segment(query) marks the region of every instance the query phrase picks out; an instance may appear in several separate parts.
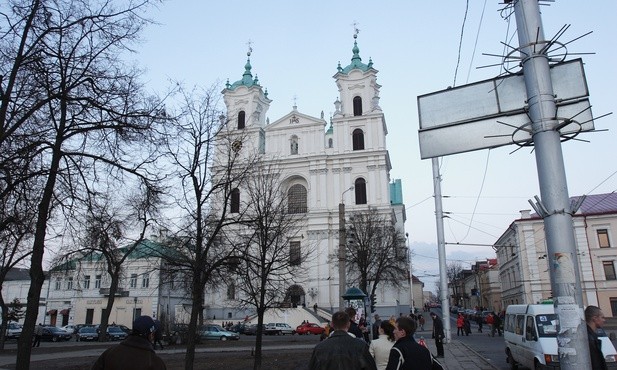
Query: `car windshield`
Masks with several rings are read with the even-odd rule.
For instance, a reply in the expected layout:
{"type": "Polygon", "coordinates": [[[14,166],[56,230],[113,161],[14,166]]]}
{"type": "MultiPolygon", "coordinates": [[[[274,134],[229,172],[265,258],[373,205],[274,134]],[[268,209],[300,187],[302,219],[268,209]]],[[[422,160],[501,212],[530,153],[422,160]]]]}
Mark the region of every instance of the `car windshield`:
{"type": "Polygon", "coordinates": [[[48,327],[48,329],[52,332],[62,332],[65,331],[61,329],[56,327],[48,327]]]}
{"type": "Polygon", "coordinates": [[[114,327],[108,327],[108,332],[120,332],[124,333],[123,332],[119,327],[112,326],[114,327]]]}
{"type": "Polygon", "coordinates": [[[559,329],[559,320],[557,314],[546,314],[542,315],[536,315],[536,323],[539,337],[555,337],[559,329]]]}
{"type": "Polygon", "coordinates": [[[96,331],[94,327],[85,327],[81,329],[78,331],[81,333],[95,333],[96,331]]]}

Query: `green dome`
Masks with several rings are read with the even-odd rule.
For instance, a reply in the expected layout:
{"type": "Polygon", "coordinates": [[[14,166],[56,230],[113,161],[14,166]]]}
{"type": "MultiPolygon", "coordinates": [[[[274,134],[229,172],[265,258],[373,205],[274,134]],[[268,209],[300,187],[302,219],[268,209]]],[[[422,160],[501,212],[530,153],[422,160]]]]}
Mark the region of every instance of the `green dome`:
{"type": "Polygon", "coordinates": [[[257,76],[253,79],[251,72],[252,67],[250,61],[250,57],[251,53],[249,51],[247,54],[248,57],[245,66],[245,70],[242,79],[237,81],[232,84],[226,83],[226,88],[230,90],[235,90],[237,87],[242,86],[250,87],[253,86],[260,86],[257,76]]]}

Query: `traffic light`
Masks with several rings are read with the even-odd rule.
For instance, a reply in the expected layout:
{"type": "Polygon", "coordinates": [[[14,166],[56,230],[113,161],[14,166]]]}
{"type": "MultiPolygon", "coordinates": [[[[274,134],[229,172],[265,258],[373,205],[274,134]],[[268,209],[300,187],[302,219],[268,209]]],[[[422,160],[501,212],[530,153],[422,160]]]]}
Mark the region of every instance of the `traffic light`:
{"type": "Polygon", "coordinates": [[[372,294],[370,298],[371,300],[370,306],[371,310],[371,312],[375,312],[376,302],[376,295],[374,294],[372,294]]]}

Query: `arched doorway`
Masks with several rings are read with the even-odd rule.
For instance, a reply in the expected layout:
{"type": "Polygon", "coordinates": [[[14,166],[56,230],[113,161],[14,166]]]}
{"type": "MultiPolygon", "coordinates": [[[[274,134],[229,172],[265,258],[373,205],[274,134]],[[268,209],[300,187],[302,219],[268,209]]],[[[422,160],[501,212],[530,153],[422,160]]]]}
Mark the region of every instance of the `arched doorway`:
{"type": "Polygon", "coordinates": [[[285,298],[285,303],[290,303],[292,307],[299,306],[303,306],[305,303],[305,292],[303,288],[299,285],[291,285],[287,290],[285,298]]]}

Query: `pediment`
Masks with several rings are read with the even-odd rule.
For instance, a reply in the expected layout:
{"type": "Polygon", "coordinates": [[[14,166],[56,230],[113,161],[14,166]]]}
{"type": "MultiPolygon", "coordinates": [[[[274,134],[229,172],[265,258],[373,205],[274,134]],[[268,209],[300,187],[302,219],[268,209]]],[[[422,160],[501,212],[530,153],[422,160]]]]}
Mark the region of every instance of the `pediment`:
{"type": "Polygon", "coordinates": [[[325,127],[326,123],[327,122],[321,119],[304,114],[294,110],[290,112],[266,127],[266,130],[278,130],[294,128],[318,127],[322,128],[325,127]]]}

